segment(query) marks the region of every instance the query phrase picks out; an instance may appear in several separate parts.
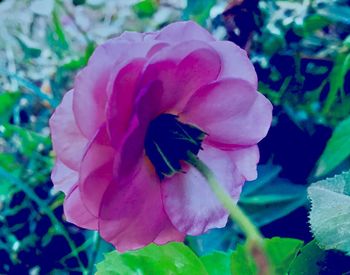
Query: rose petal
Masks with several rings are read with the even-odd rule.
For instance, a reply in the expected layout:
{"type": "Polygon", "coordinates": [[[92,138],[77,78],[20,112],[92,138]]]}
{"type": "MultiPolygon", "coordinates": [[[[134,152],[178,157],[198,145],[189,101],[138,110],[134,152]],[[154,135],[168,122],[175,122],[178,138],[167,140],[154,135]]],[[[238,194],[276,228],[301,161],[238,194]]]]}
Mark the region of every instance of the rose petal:
{"type": "Polygon", "coordinates": [[[180,232],[177,230],[175,228],[170,222],[169,220],[167,223],[167,224],[163,230],[161,231],[153,242],[159,245],[161,245],[165,244],[169,242],[183,242],[185,237],[185,234],[180,232]]]}
{"type": "Polygon", "coordinates": [[[73,92],[72,90],[66,93],[61,103],[57,108],[51,118],[49,122],[51,131],[52,138],[53,148],[57,155],[60,160],[67,166],[72,169],[77,171],[79,170],[80,162],[85,151],[88,141],[82,134],[78,128],[75,121],[72,109],[73,92]]]}
{"type": "Polygon", "coordinates": [[[145,67],[140,86],[145,88],[144,93],[140,96],[139,105],[152,106],[152,108],[146,108],[151,111],[156,115],[165,112],[179,112],[197,89],[206,84],[215,80],[220,72],[221,64],[220,58],[216,52],[206,44],[200,41],[192,41],[182,43],[172,47],[167,47],[157,52],[145,67]],[[152,90],[157,82],[157,89],[152,90]],[[152,103],[157,101],[157,104],[152,103]]]}
{"type": "Polygon", "coordinates": [[[102,140],[107,139],[108,133],[107,135],[106,127],[101,127],[98,133],[89,145],[89,146],[82,160],[79,178],[79,188],[82,200],[85,206],[93,216],[98,217],[102,198],[105,191],[111,182],[113,177],[113,164],[115,156],[115,150],[107,143],[103,144],[102,140]]]}
{"type": "Polygon", "coordinates": [[[63,162],[58,159],[56,159],[55,165],[52,172],[51,177],[51,179],[54,185],[54,189],[64,192],[67,195],[70,190],[74,187],[78,180],[78,172],[71,169],[65,165],[64,166],[63,162]]]}
{"type": "MultiPolygon", "coordinates": [[[[219,228],[226,225],[228,215],[202,175],[194,168],[190,166],[185,174],[179,173],[161,183],[162,193],[165,210],[175,228],[181,232],[191,235],[196,235],[201,234],[211,228],[219,228]]],[[[218,181],[227,191],[236,202],[238,200],[242,185],[244,181],[243,177],[235,166],[231,158],[231,152],[222,150],[203,144],[204,150],[199,152],[198,157],[210,167],[217,177],[218,181]]]]}
{"type": "Polygon", "coordinates": [[[185,41],[193,40],[210,41],[216,41],[213,37],[209,32],[192,21],[185,21],[181,22],[170,24],[165,27],[157,34],[155,39],[168,42],[175,43],[179,43],[185,41]]]}
{"type": "Polygon", "coordinates": [[[244,177],[246,180],[251,181],[256,179],[257,177],[257,164],[259,160],[259,150],[257,145],[256,145],[245,148],[239,148],[232,151],[231,151],[230,155],[237,168],[244,177]]]}
{"type": "Polygon", "coordinates": [[[145,59],[138,58],[133,60],[129,63],[116,70],[117,72],[116,76],[111,82],[109,90],[111,90],[111,94],[108,101],[107,112],[108,122],[108,130],[111,137],[111,141],[115,148],[118,148],[122,140],[125,133],[129,127],[134,109],[134,102],[138,92],[137,87],[140,75],[144,65],[145,59]]]}
{"type": "Polygon", "coordinates": [[[271,123],[272,117],[272,105],[263,95],[255,91],[251,84],[241,79],[224,79],[200,88],[189,101],[181,115],[184,121],[196,125],[209,134],[208,141],[217,146],[224,147],[235,147],[245,145],[253,145],[260,141],[266,135],[271,123]]]}
{"type": "Polygon", "coordinates": [[[225,78],[240,78],[245,80],[249,82],[256,90],[258,81],[257,80],[257,76],[253,65],[249,59],[246,52],[238,46],[231,42],[227,41],[216,41],[209,44],[217,51],[221,58],[221,71],[218,80],[225,78]]]}
{"type": "Polygon", "coordinates": [[[90,213],[85,207],[81,199],[79,190],[78,186],[75,186],[66,197],[64,203],[64,213],[67,221],[72,223],[80,227],[81,227],[93,230],[97,230],[98,226],[98,222],[97,218],[90,214],[90,213]]]}
{"type": "MultiPolygon", "coordinates": [[[[136,168],[128,177],[117,178],[113,182],[107,189],[103,198],[101,207],[100,216],[99,229],[102,237],[106,240],[114,244],[119,251],[123,251],[129,249],[136,249],[150,243],[155,240],[161,231],[163,231],[168,224],[168,219],[164,211],[161,198],[160,187],[159,181],[152,167],[143,159],[136,168]]],[[[175,234],[174,239],[178,239],[178,234],[175,234]]]]}

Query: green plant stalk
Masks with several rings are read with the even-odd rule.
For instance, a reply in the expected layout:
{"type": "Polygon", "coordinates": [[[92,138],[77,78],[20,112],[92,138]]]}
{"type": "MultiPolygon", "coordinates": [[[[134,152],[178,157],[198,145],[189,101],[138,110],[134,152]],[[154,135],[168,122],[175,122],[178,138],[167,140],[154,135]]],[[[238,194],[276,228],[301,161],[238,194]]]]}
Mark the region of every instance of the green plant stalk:
{"type": "Polygon", "coordinates": [[[264,247],[264,242],[263,237],[257,227],[252,223],[248,217],[240,208],[227,192],[219,183],[216,178],[212,170],[194,154],[188,151],[188,157],[187,162],[197,169],[201,174],[207,181],[212,190],[225,208],[229,213],[233,221],[238,224],[241,229],[246,236],[248,245],[250,249],[250,252],[254,259],[259,269],[259,274],[273,274],[272,270],[269,266],[267,258],[264,247]]]}
{"type": "Polygon", "coordinates": [[[33,201],[39,206],[39,209],[47,214],[49,218],[57,232],[63,235],[67,241],[70,248],[73,254],[76,258],[81,269],[82,274],[86,274],[86,269],[80,259],[79,255],[78,255],[76,246],[70,237],[65,228],[52,212],[47,204],[38,197],[32,189],[27,185],[19,179],[10,174],[5,170],[0,167],[0,176],[12,182],[21,190],[33,201]]]}

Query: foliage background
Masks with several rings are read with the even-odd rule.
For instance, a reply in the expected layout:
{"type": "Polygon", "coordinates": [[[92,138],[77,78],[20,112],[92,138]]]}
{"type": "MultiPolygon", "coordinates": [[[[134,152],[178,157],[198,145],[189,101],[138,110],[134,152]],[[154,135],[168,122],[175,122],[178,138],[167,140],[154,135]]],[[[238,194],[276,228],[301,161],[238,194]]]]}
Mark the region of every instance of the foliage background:
{"type": "MultiPolygon", "coordinates": [[[[292,1],[246,0],[190,0],[186,1],[164,0],[21,0],[1,0],[0,5],[0,274],[77,274],[94,272],[96,263],[102,260],[104,254],[114,248],[99,239],[97,234],[65,222],[62,211],[63,195],[54,191],[50,179],[54,156],[51,147],[48,125],[48,119],[64,94],[72,85],[75,75],[86,63],[95,46],[125,30],[142,31],[153,31],[173,21],[191,19],[206,27],[216,38],[231,40],[247,50],[259,76],[259,88],[274,104],[273,125],[267,137],[260,143],[261,161],[258,180],[245,185],[240,204],[267,237],[275,236],[297,238],[307,243],[312,239],[308,220],[309,202],[306,195],[306,189],[310,183],[349,169],[350,141],[350,0],[296,0],[292,1]]],[[[235,224],[229,223],[226,228],[213,230],[201,236],[187,238],[186,243],[197,255],[205,255],[216,250],[226,251],[235,249],[244,239],[235,224]]],[[[320,274],[340,274],[350,272],[349,258],[341,252],[329,250],[319,263],[316,271],[320,274]]]]}

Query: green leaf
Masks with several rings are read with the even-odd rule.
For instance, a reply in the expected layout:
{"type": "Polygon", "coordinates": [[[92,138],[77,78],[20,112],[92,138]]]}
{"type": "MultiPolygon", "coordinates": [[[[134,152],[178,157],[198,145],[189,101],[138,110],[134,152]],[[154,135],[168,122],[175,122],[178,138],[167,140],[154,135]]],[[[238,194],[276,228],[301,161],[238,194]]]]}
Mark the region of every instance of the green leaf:
{"type": "Polygon", "coordinates": [[[201,257],[201,259],[203,263],[206,268],[209,275],[220,275],[231,274],[230,271],[230,267],[231,255],[227,253],[219,252],[213,252],[215,253],[201,257]]]}
{"type": "Polygon", "coordinates": [[[289,274],[292,275],[316,275],[320,274],[320,269],[321,263],[324,259],[326,255],[326,252],[320,249],[315,240],[313,240],[307,244],[302,248],[300,253],[293,262],[290,269],[289,274]]]}
{"type": "Polygon", "coordinates": [[[21,95],[21,93],[17,92],[13,93],[7,92],[5,92],[0,94],[0,124],[8,122],[13,110],[14,105],[17,103],[21,95]]]}
{"type": "Polygon", "coordinates": [[[183,13],[183,19],[188,20],[190,19],[195,21],[202,25],[205,25],[206,20],[208,19],[211,8],[216,4],[216,0],[190,0],[192,1],[187,1],[187,6],[183,13]]]}
{"type": "MultiPolygon", "coordinates": [[[[264,239],[264,245],[266,254],[270,264],[276,275],[283,275],[287,273],[291,264],[302,246],[303,242],[300,240],[295,239],[275,237],[271,239],[264,239]]],[[[257,267],[253,258],[249,253],[247,242],[245,245],[238,245],[236,251],[234,251],[232,255],[231,270],[232,274],[255,275],[259,274],[257,267]]]]}
{"type": "Polygon", "coordinates": [[[327,174],[337,167],[343,161],[350,156],[350,145],[349,141],[350,135],[350,116],[348,118],[341,122],[339,124],[335,129],[331,137],[327,143],[326,147],[320,158],[318,162],[316,171],[315,176],[319,177],[327,174]]]}
{"type": "Polygon", "coordinates": [[[310,219],[311,229],[319,246],[323,249],[333,249],[340,250],[350,255],[350,176],[350,172],[347,172],[340,175],[313,183],[308,189],[308,194],[312,205],[310,213],[310,219]]]}
{"type": "Polygon", "coordinates": [[[116,251],[114,251],[105,255],[105,259],[101,263],[97,264],[97,275],[110,275],[115,274],[115,275],[152,274],[162,275],[175,274],[184,274],[203,275],[207,274],[204,266],[200,260],[188,247],[181,243],[169,243],[169,244],[158,246],[154,244],[149,245],[141,249],[135,251],[131,251],[121,254],[116,251]]]}
{"type": "Polygon", "coordinates": [[[331,22],[327,17],[319,15],[320,14],[314,14],[307,16],[304,20],[302,25],[303,35],[306,36],[311,34],[318,30],[319,30],[329,25],[331,22]]]}
{"type": "Polygon", "coordinates": [[[138,3],[136,3],[133,7],[134,12],[140,17],[150,17],[156,12],[158,8],[158,4],[157,0],[143,0],[138,3]]]}
{"type": "Polygon", "coordinates": [[[245,185],[240,198],[239,203],[242,208],[252,219],[257,226],[262,226],[287,215],[296,209],[304,205],[307,201],[306,192],[306,188],[301,185],[293,184],[287,180],[278,178],[278,174],[280,171],[280,167],[269,165],[258,167],[259,175],[258,179],[245,185]]]}

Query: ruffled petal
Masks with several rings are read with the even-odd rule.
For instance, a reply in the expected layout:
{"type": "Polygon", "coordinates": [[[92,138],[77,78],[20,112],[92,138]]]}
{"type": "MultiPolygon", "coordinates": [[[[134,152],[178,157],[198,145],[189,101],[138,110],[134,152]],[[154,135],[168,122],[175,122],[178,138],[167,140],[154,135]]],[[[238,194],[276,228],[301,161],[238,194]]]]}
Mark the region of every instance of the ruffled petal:
{"type": "MultiPolygon", "coordinates": [[[[193,167],[189,166],[185,174],[179,173],[168,179],[164,180],[161,185],[163,199],[165,210],[168,215],[170,220],[178,231],[191,235],[196,235],[201,234],[212,228],[217,228],[224,227],[227,222],[228,215],[210,188],[203,176],[193,167]]],[[[225,151],[203,144],[204,150],[199,152],[198,157],[209,166],[216,175],[218,180],[232,197],[236,201],[238,200],[244,179],[232,160],[230,151],[225,151]]]]}
{"type": "Polygon", "coordinates": [[[216,41],[209,44],[217,51],[221,58],[221,71],[218,80],[225,78],[239,78],[245,80],[251,84],[256,90],[258,81],[256,72],[252,63],[249,59],[246,52],[238,46],[231,42],[227,41],[216,41]]]}
{"type": "Polygon", "coordinates": [[[73,96],[74,92],[72,90],[66,93],[61,103],[56,110],[50,119],[50,125],[53,147],[53,148],[56,153],[58,158],[67,166],[72,169],[77,171],[79,170],[80,162],[85,151],[88,141],[82,134],[76,124],[73,113],[72,106],[73,96]]]}
{"type": "Polygon", "coordinates": [[[105,126],[100,128],[100,130],[90,144],[82,161],[79,178],[79,189],[81,194],[81,198],[85,206],[95,218],[99,216],[99,211],[103,195],[111,182],[113,177],[113,165],[116,152],[107,142],[108,136],[105,126]]]}
{"type": "Polygon", "coordinates": [[[272,117],[272,105],[263,95],[255,91],[251,84],[241,79],[225,79],[205,86],[197,91],[187,104],[181,116],[183,121],[194,124],[209,134],[207,140],[216,146],[224,148],[230,148],[240,146],[254,145],[260,141],[266,135],[271,123],[272,117]]]}
{"type": "Polygon", "coordinates": [[[55,165],[52,171],[51,178],[52,181],[54,185],[54,189],[60,191],[64,192],[67,195],[70,190],[74,187],[78,180],[78,172],[71,169],[65,165],[64,166],[63,162],[58,159],[56,159],[55,165]]]}
{"type": "Polygon", "coordinates": [[[134,102],[137,96],[137,87],[141,72],[146,61],[144,58],[138,58],[133,60],[129,63],[116,70],[117,74],[111,80],[109,90],[112,91],[108,101],[107,110],[107,115],[108,119],[107,124],[109,133],[111,137],[111,141],[115,148],[118,148],[130,124],[134,110],[134,102]]]}
{"type": "Polygon", "coordinates": [[[172,43],[179,43],[185,41],[193,40],[210,41],[215,41],[212,35],[206,30],[194,22],[192,21],[181,21],[183,22],[178,22],[170,24],[163,28],[155,37],[155,39],[172,43]]]}
{"type": "Polygon", "coordinates": [[[94,135],[105,119],[105,108],[107,97],[107,85],[113,65],[121,58],[121,56],[126,50],[129,43],[121,41],[118,39],[112,39],[97,48],[91,57],[87,66],[76,76],[74,86],[75,92],[73,106],[77,123],[82,132],[87,138],[91,139],[94,135]]]}
{"type": "Polygon", "coordinates": [[[161,245],[165,244],[169,242],[183,242],[185,237],[185,234],[180,232],[168,221],[163,230],[161,231],[153,242],[159,245],[161,245]]]}
{"type": "Polygon", "coordinates": [[[249,181],[255,180],[257,177],[257,164],[259,160],[259,150],[257,145],[253,145],[255,146],[251,146],[244,148],[238,148],[234,150],[230,151],[230,154],[231,158],[235,164],[235,165],[245,179],[249,181]]]}
{"type": "Polygon", "coordinates": [[[206,43],[199,41],[187,41],[172,47],[165,47],[153,56],[146,65],[142,76],[141,85],[144,89],[139,99],[140,105],[149,106],[147,109],[151,111],[156,115],[165,112],[179,112],[183,108],[185,104],[195,91],[202,86],[215,80],[220,72],[221,66],[220,56],[206,43]]]}
{"type": "Polygon", "coordinates": [[[72,223],[80,227],[89,229],[94,230],[98,230],[98,222],[97,218],[90,214],[90,213],[85,207],[81,199],[79,190],[78,186],[75,186],[66,197],[64,201],[64,213],[67,221],[72,223]]]}
{"type": "MultiPolygon", "coordinates": [[[[120,251],[124,251],[130,249],[136,249],[148,244],[155,240],[159,235],[168,225],[168,219],[164,211],[160,190],[160,183],[151,165],[143,158],[132,174],[131,172],[128,177],[116,178],[106,191],[103,198],[100,212],[99,229],[102,237],[113,244],[120,251]]],[[[179,235],[175,233],[173,239],[177,240],[179,235]]],[[[168,235],[170,241],[172,237],[168,235]]]]}

